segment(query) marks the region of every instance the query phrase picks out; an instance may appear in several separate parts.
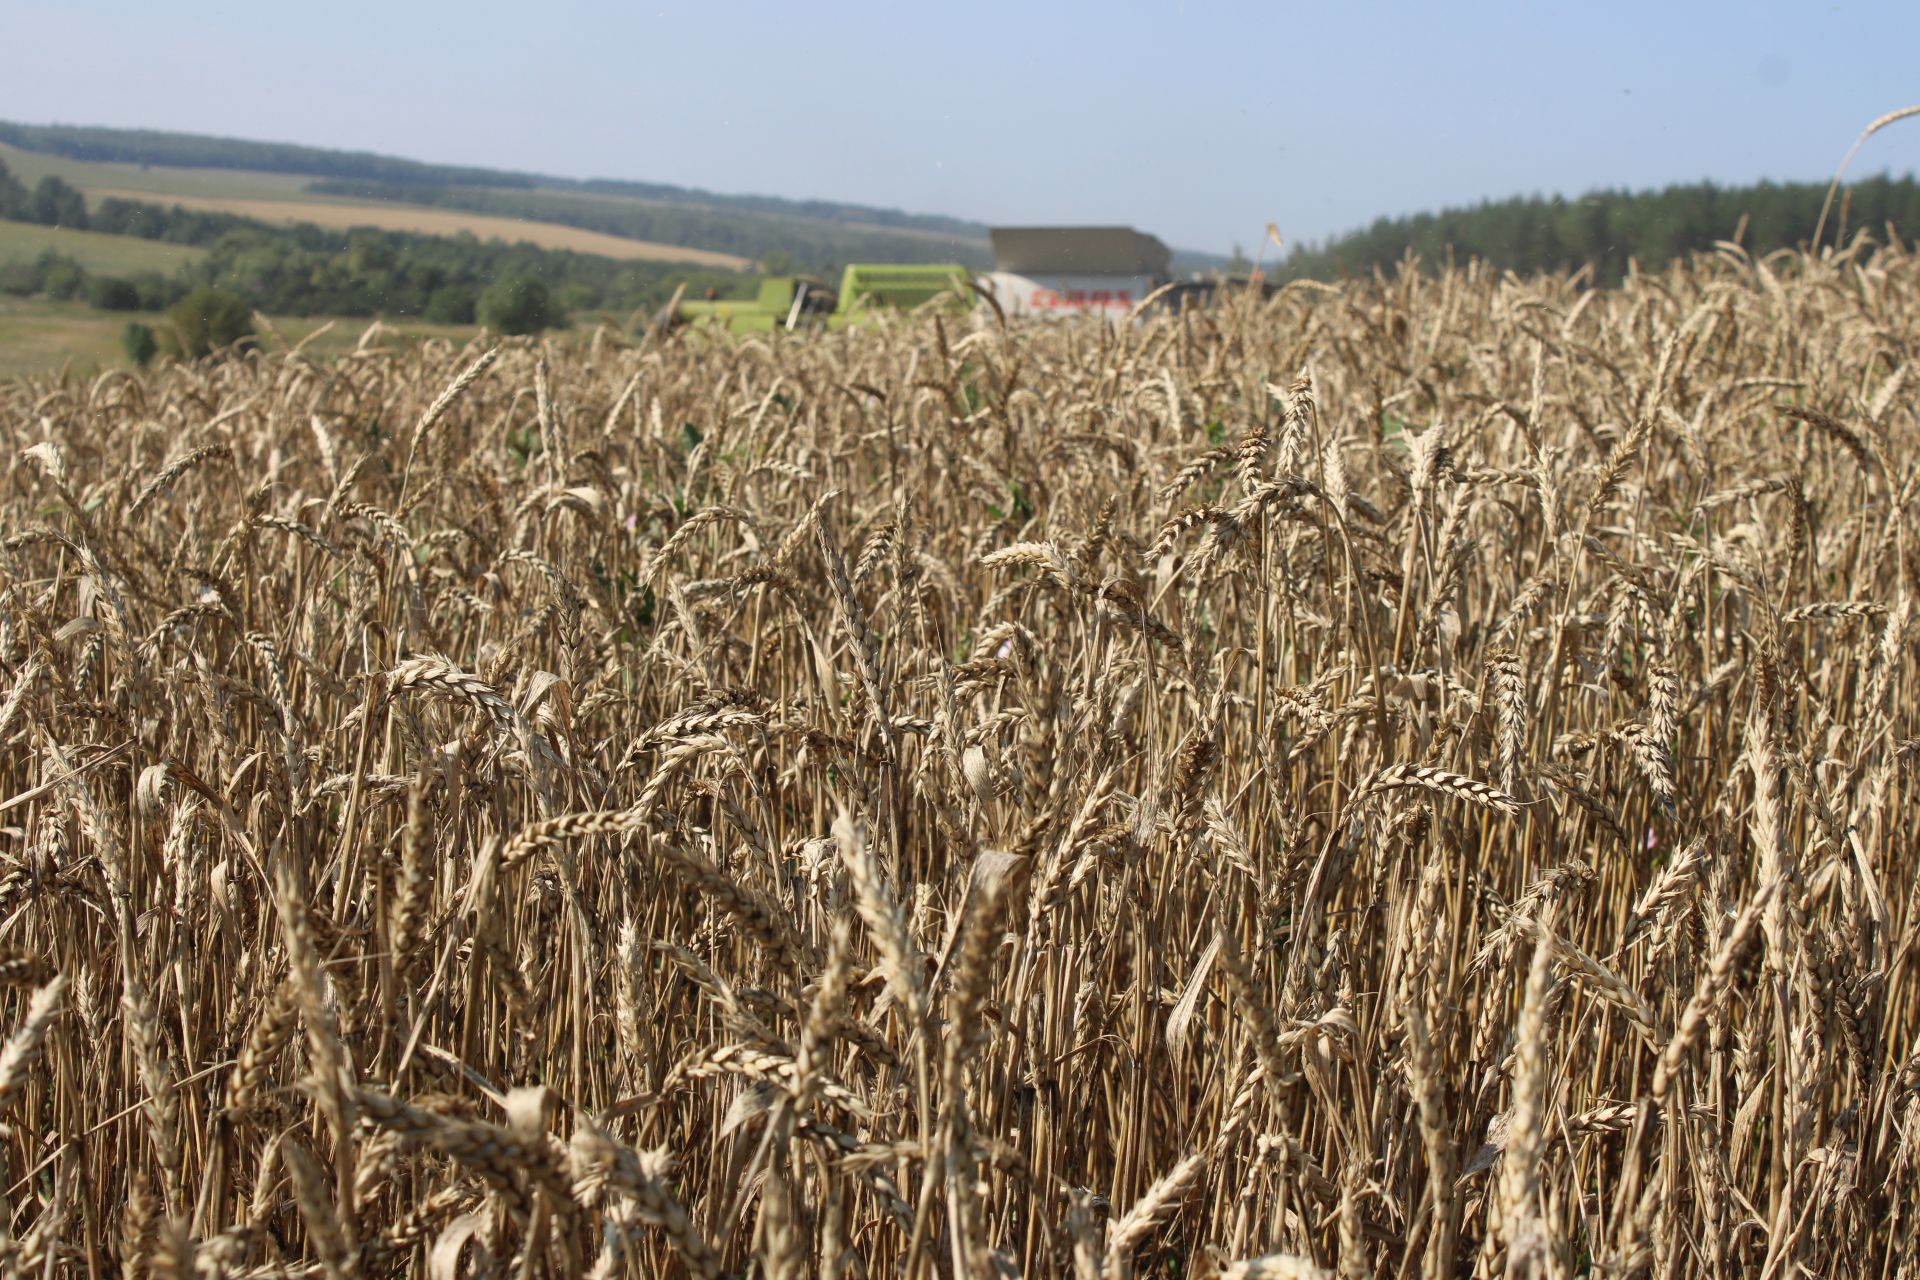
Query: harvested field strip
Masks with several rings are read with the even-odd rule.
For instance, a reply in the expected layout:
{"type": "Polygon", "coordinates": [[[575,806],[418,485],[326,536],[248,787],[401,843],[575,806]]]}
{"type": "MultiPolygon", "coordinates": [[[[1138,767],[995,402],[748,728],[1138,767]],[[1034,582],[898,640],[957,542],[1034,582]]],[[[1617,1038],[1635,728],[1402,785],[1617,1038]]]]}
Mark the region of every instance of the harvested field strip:
{"type": "Polygon", "coordinates": [[[359,204],[320,200],[287,200],[190,196],[155,196],[131,190],[89,188],[88,197],[139,199],[229,213],[276,223],[306,223],[334,229],[369,227],[442,236],[470,233],[482,239],[530,243],[541,247],[636,261],[665,261],[728,269],[744,269],[752,264],[747,259],[729,254],[637,240],[565,226],[455,211],[412,207],[381,202],[359,204]]]}
{"type": "Polygon", "coordinates": [[[23,1274],[916,1276],[1895,1275],[1920,1244],[1920,991],[1914,982],[1919,430],[1908,362],[1920,342],[1920,261],[1861,242],[1839,259],[1706,257],[1607,292],[1472,269],[1289,290],[1122,329],[925,318],[764,341],[622,340],[261,355],[214,366],[0,383],[0,1154],[10,1174],[9,1265],[23,1274]]]}

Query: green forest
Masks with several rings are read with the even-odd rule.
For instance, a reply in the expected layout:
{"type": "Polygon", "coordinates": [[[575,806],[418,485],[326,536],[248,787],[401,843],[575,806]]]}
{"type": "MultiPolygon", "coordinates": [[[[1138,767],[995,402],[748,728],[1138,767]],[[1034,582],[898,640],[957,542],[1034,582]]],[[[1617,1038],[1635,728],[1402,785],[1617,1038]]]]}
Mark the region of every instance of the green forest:
{"type": "MultiPolygon", "coordinates": [[[[1749,252],[1762,253],[1810,241],[1827,189],[1823,183],[1763,184],[1727,188],[1710,183],[1675,185],[1653,192],[1598,191],[1576,198],[1530,196],[1377,221],[1368,228],[1294,251],[1271,275],[1280,280],[1306,278],[1328,280],[1392,269],[1410,253],[1430,264],[1479,258],[1498,268],[1524,274],[1573,270],[1592,263],[1595,283],[1614,284],[1623,279],[1630,259],[1649,269],[1737,236],[1749,252]]],[[[1920,234],[1920,185],[1911,178],[1874,177],[1850,184],[1829,219],[1823,239],[1828,243],[1862,228],[1883,239],[1890,224],[1901,236],[1920,234]]]]}
{"type": "Polygon", "coordinates": [[[374,180],[531,187],[537,182],[532,176],[488,169],[430,164],[369,153],[159,131],[64,125],[32,125],[0,121],[0,142],[22,149],[84,161],[274,172],[374,180]]]}

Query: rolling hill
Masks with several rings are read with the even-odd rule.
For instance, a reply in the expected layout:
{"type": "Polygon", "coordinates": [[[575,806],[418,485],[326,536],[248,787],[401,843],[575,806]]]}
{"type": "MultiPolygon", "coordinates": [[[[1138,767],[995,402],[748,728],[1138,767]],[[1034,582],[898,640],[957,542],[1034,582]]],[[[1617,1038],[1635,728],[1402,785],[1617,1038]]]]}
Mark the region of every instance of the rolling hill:
{"type": "MultiPolygon", "coordinates": [[[[726,194],[660,183],[606,178],[582,180],[505,170],[439,165],[367,153],[159,131],[0,122],[0,156],[24,182],[56,175],[98,201],[108,191],[149,200],[176,200],[272,220],[299,212],[322,226],[373,225],[396,229],[422,229],[419,215],[400,221],[395,208],[461,216],[476,235],[510,234],[502,222],[520,223],[520,236],[533,242],[611,256],[683,261],[707,267],[776,260],[804,270],[830,272],[849,262],[961,262],[978,268],[990,264],[986,225],[969,220],[838,201],[726,194]],[[643,253],[612,250],[602,241],[564,243],[536,227],[560,227],[654,246],[643,253]],[[286,209],[263,211],[260,201],[292,206],[332,205],[374,211],[361,215],[286,209]]],[[[1179,273],[1225,265],[1220,255],[1180,250],[1173,263],[1179,273]]]]}
{"type": "Polygon", "coordinates": [[[988,259],[985,226],[960,220],[836,202],[724,195],[663,184],[605,180],[583,181],[497,170],[463,169],[351,152],[153,131],[0,123],[0,158],[28,184],[50,174],[82,190],[93,203],[111,194],[222,210],[275,221],[303,220],[329,226],[364,225],[452,233],[461,230],[615,257],[741,268],[773,256],[805,269],[827,271],[849,261],[917,262],[958,260],[984,266],[988,259]],[[609,243],[615,239],[649,246],[637,252],[609,243]]]}
{"type": "Polygon", "coordinates": [[[128,199],[229,213],[270,223],[305,224],[329,228],[371,227],[443,236],[470,234],[480,239],[519,242],[622,260],[672,262],[737,271],[749,268],[752,260],[742,255],[603,232],[587,227],[474,211],[436,208],[318,192],[311,177],[272,171],[249,171],[209,167],[164,167],[117,160],[94,160],[29,152],[0,141],[0,163],[29,186],[52,176],[81,190],[92,207],[107,199],[128,199]]]}

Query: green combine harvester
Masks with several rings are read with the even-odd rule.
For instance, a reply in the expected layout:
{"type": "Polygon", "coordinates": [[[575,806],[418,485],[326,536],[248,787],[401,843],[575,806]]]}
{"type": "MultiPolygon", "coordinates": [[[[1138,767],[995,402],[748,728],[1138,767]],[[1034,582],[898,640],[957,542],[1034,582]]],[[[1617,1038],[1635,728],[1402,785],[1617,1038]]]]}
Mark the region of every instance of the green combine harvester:
{"type": "Polygon", "coordinates": [[[797,275],[762,278],[755,296],[747,299],[705,299],[682,302],[668,319],[676,325],[713,320],[735,335],[817,328],[837,329],[857,324],[881,312],[910,310],[943,299],[953,310],[962,311],[974,304],[968,269],[958,264],[919,265],[857,264],[846,267],[837,293],[816,277],[797,275]]]}
{"type": "Polygon", "coordinates": [[[1125,226],[991,228],[994,269],[977,274],[958,264],[919,265],[861,264],[846,267],[837,293],[818,278],[795,275],[764,278],[753,298],[687,301],[658,319],[664,325],[714,321],[734,334],[850,326],[881,312],[900,312],[934,304],[960,313],[974,307],[976,294],[987,297],[1002,317],[1052,320],[1091,317],[1127,324],[1145,315],[1207,305],[1221,287],[1255,288],[1267,296],[1273,288],[1257,278],[1235,280],[1220,276],[1175,280],[1171,269],[1172,253],[1160,239],[1125,226]]]}

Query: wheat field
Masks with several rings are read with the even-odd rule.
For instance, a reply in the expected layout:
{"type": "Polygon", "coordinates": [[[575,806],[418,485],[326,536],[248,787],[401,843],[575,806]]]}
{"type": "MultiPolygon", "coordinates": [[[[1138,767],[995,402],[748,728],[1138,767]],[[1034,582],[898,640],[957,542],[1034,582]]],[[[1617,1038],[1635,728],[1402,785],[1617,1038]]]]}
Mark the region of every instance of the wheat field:
{"type": "Polygon", "coordinates": [[[1920,1021],[1915,988],[1916,551],[1920,261],[1864,238],[1823,259],[1722,250],[1610,291],[1470,267],[1287,290],[1119,329],[911,317],[863,331],[733,342],[703,336],[393,347],[378,332],[338,359],[280,349],[144,375],[0,382],[0,1153],[7,1276],[375,1277],[1909,1276],[1920,1252],[1920,1021]]]}

